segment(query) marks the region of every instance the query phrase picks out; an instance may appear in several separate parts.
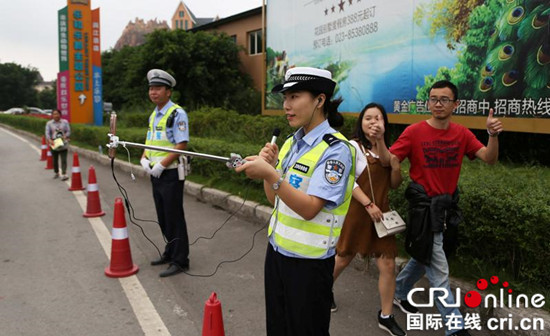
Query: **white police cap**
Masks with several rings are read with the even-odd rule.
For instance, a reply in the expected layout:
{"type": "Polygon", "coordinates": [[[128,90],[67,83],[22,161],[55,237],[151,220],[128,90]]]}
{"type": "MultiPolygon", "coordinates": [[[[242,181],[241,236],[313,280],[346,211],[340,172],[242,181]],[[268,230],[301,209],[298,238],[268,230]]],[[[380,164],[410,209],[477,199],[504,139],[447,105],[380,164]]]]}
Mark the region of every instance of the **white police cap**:
{"type": "Polygon", "coordinates": [[[328,97],[333,94],[336,84],[332,79],[332,75],[330,71],[327,70],[309,67],[294,67],[286,71],[284,83],[278,84],[272,89],[272,93],[282,93],[288,90],[298,91],[303,90],[313,91],[325,93],[328,97]]]}
{"type": "Polygon", "coordinates": [[[175,86],[176,85],[176,81],[173,76],[170,75],[170,74],[163,70],[157,69],[152,69],[147,73],[147,77],[149,84],[149,86],[157,86],[162,85],[167,86],[171,88],[175,86]]]}

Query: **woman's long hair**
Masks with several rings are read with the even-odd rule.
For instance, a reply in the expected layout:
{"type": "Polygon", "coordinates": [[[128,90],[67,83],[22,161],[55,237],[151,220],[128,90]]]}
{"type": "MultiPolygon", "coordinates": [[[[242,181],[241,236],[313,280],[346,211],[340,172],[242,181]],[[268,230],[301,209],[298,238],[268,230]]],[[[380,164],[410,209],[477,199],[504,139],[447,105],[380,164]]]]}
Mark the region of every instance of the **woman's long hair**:
{"type": "Polygon", "coordinates": [[[368,149],[372,149],[372,144],[365,135],[362,128],[362,121],[364,117],[365,112],[370,108],[376,108],[380,110],[383,117],[384,123],[384,139],[386,146],[389,146],[389,136],[388,129],[389,123],[386,111],[382,105],[374,102],[371,102],[365,106],[358,117],[356,124],[355,130],[352,138],[359,141],[364,147],[368,149]]]}
{"type": "MultiPolygon", "coordinates": [[[[332,100],[332,96],[325,93],[326,97],[325,103],[323,106],[323,112],[325,117],[328,121],[330,126],[334,128],[338,128],[344,125],[344,118],[342,114],[338,110],[339,105],[343,102],[343,98],[339,97],[332,100]]],[[[315,97],[325,92],[309,91],[315,97]]]]}

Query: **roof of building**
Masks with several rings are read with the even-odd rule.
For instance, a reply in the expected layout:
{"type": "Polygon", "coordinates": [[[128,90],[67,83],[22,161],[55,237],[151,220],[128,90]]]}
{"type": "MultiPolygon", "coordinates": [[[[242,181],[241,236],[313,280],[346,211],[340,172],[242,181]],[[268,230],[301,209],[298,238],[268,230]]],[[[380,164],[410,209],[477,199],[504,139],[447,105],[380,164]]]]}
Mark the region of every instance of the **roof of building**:
{"type": "Polygon", "coordinates": [[[244,18],[262,13],[262,6],[243,12],[239,13],[235,15],[224,18],[214,21],[205,24],[199,25],[189,30],[193,32],[197,31],[208,30],[212,29],[224,24],[239,20],[244,18]]]}
{"type": "Polygon", "coordinates": [[[181,4],[182,5],[183,5],[185,9],[191,18],[191,20],[195,25],[195,27],[211,23],[216,19],[214,18],[197,18],[187,5],[182,1],[180,1],[180,3],[176,9],[176,12],[175,12],[173,17],[177,15],[178,14],[176,14],[181,4]]]}

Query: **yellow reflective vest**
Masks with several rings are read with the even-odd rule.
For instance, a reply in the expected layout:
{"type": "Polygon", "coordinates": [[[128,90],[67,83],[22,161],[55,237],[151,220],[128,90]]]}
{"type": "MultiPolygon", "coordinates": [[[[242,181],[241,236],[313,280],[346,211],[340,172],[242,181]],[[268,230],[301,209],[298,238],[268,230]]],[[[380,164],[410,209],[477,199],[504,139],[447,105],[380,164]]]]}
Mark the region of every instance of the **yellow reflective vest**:
{"type": "MultiPolygon", "coordinates": [[[[155,129],[153,129],[155,117],[157,112],[153,111],[149,119],[149,126],[148,130],[145,144],[151,146],[170,147],[174,147],[174,144],[169,141],[166,134],[166,125],[169,117],[176,109],[181,108],[178,104],[173,104],[167,111],[158,123],[155,129]]],[[[166,152],[150,150],[146,150],[146,157],[150,160],[152,165],[158,162],[160,162],[171,153],[166,152]]],[[[173,161],[167,168],[177,168],[177,161],[173,161]]]]}
{"type": "MultiPolygon", "coordinates": [[[[352,165],[347,183],[344,202],[337,207],[329,210],[325,206],[312,220],[306,220],[295,212],[276,196],[275,207],[269,224],[268,236],[273,235],[274,242],[283,249],[305,258],[315,259],[324,256],[330,248],[334,248],[338,241],[343,223],[350,204],[355,178],[355,149],[340,132],[332,134],[346,143],[350,149],[352,156],[352,165]]],[[[285,175],[284,180],[289,181],[289,176],[296,175],[302,179],[298,189],[306,193],[312,176],[315,169],[300,169],[300,167],[316,167],[324,152],[330,145],[323,140],[296,161],[285,175]]],[[[289,137],[281,149],[279,158],[285,158],[292,145],[293,138],[289,137]]],[[[282,159],[280,159],[276,168],[282,174],[282,159]]]]}

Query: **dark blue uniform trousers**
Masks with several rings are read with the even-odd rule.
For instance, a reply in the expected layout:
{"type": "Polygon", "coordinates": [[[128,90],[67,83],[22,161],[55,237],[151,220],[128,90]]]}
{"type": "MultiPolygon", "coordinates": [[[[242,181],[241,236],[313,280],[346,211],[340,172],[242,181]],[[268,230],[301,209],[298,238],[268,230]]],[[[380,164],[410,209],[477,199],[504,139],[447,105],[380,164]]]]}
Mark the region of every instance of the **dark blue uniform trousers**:
{"type": "Polygon", "coordinates": [[[307,259],[287,257],[275,251],[270,243],[268,243],[265,264],[265,274],[266,324],[268,336],[328,336],[330,323],[334,263],[335,265],[335,256],[325,259],[307,259]]]}
{"type": "Polygon", "coordinates": [[[163,257],[182,267],[187,267],[189,264],[189,245],[188,236],[183,206],[184,181],[179,181],[177,169],[165,169],[159,178],[151,177],[153,195],[157,216],[161,231],[167,241],[163,257]]]}

